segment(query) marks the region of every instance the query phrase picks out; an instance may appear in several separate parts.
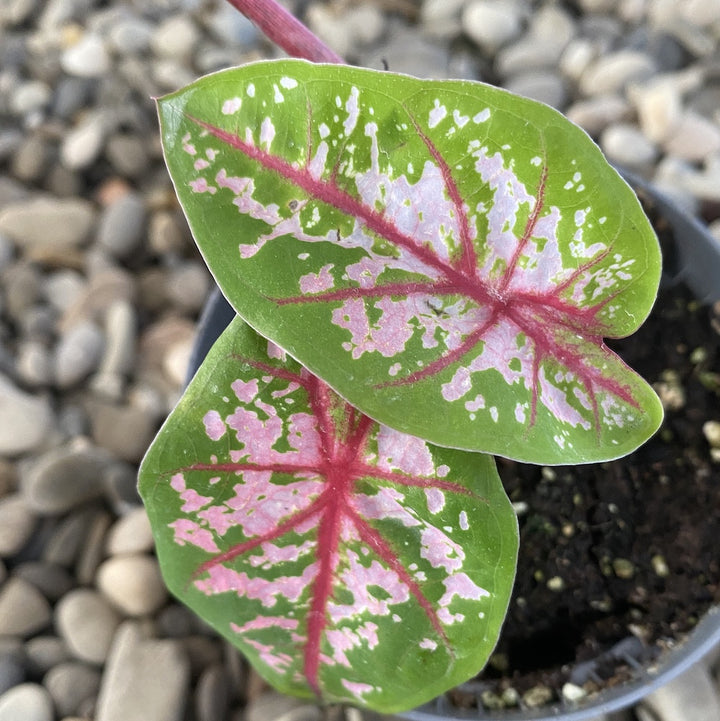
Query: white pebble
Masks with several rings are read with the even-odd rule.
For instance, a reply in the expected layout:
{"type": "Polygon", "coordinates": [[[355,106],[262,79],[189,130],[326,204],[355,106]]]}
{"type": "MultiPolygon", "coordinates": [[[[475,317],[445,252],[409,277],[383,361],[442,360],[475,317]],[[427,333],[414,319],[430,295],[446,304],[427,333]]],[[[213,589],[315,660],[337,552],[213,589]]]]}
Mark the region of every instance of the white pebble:
{"type": "Polygon", "coordinates": [[[585,95],[591,96],[619,92],[630,82],[641,81],[650,76],[655,70],[655,64],[651,57],[638,51],[630,50],[622,50],[601,56],[584,71],[580,79],[580,91],[585,95]]]}
{"type": "Polygon", "coordinates": [[[139,507],[117,520],[110,530],[107,537],[106,548],[108,555],[113,556],[127,554],[149,552],[154,548],[154,542],[152,532],[148,517],[144,507],[139,507]]]}
{"type": "Polygon", "coordinates": [[[493,52],[507,43],[519,36],[522,29],[522,16],[516,3],[497,0],[477,0],[467,5],[462,16],[462,25],[466,34],[486,52],[493,52]]]}
{"type": "Polygon", "coordinates": [[[25,683],[13,687],[0,696],[0,721],[53,721],[54,715],[52,698],[44,687],[35,683],[25,683]]]}
{"type": "Polygon", "coordinates": [[[156,560],[148,555],[140,554],[131,554],[112,557],[102,563],[97,572],[96,581],[99,589],[110,602],[124,614],[135,617],[155,613],[166,603],[168,595],[156,560]]]}
{"type": "Polygon", "coordinates": [[[11,494],[0,498],[0,557],[10,558],[21,550],[30,537],[35,527],[37,517],[20,494],[11,494]]]}
{"type": "Polygon", "coordinates": [[[61,67],[67,73],[78,77],[91,78],[101,77],[110,71],[110,58],[105,47],[103,40],[99,35],[87,33],[78,42],[65,50],[61,57],[61,67]]]}
{"type": "Polygon", "coordinates": [[[103,147],[107,131],[107,121],[104,113],[93,112],[89,114],[81,120],[79,124],[66,135],[61,146],[60,155],[63,165],[70,170],[80,170],[88,167],[97,159],[103,147]]]}
{"type": "Polygon", "coordinates": [[[650,165],[656,159],[658,152],[654,144],[646,138],[637,127],[628,123],[617,123],[609,126],[602,134],[600,140],[600,146],[611,161],[621,166],[631,168],[642,168],[650,165]]]}
{"type": "Polygon", "coordinates": [[[80,321],[61,337],[55,351],[55,380],[58,388],[67,388],[76,384],[96,370],[104,347],[104,335],[101,329],[92,321],[80,321]]]}
{"type": "Polygon", "coordinates": [[[720,150],[720,128],[717,124],[698,114],[691,111],[685,111],[674,126],[672,131],[663,144],[665,151],[670,155],[692,162],[702,161],[714,153],[720,150]]]}

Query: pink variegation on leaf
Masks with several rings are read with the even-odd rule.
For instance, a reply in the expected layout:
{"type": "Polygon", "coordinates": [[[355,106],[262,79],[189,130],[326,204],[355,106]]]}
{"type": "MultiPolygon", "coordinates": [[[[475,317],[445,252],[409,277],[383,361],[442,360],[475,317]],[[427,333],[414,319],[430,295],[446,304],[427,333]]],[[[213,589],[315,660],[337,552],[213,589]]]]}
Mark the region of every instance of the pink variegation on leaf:
{"type": "Polygon", "coordinates": [[[489,457],[440,449],[376,423],[339,398],[327,386],[293,361],[278,360],[278,351],[237,319],[221,338],[146,457],[141,472],[140,488],[148,507],[167,581],[172,590],[247,654],[265,677],[283,690],[387,710],[416,705],[477,671],[490,653],[509,598],[513,572],[497,575],[497,568],[513,569],[518,539],[514,516],[489,457]],[[407,661],[398,669],[396,653],[407,654],[407,661]]]}

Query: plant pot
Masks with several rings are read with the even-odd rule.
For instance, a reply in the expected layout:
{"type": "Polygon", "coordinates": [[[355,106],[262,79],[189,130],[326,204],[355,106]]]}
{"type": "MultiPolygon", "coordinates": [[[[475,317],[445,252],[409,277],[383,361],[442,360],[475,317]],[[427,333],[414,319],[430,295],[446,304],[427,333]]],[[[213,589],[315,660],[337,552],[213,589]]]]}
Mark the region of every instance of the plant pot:
{"type": "MultiPolygon", "coordinates": [[[[632,635],[598,657],[575,668],[571,677],[577,683],[592,675],[596,667],[609,659],[620,659],[632,670],[626,683],[602,690],[579,701],[558,703],[538,709],[522,708],[488,711],[483,709],[478,696],[484,687],[482,681],[470,681],[461,688],[466,697],[477,696],[477,708],[463,710],[456,707],[444,696],[420,708],[393,717],[410,721],[433,721],[441,719],[501,719],[505,721],[589,721],[601,714],[619,710],[635,703],[654,690],[677,677],[720,642],[720,607],[713,607],[677,647],[667,651],[646,665],[639,660],[644,649],[642,643],[632,635]]],[[[712,238],[703,225],[680,209],[670,200],[638,178],[625,174],[640,196],[646,199],[656,213],[670,225],[675,239],[673,247],[665,250],[663,282],[667,288],[682,283],[688,286],[697,300],[704,303],[720,300],[720,244],[712,238]]],[[[217,289],[210,299],[199,323],[198,334],[189,367],[188,381],[216,339],[234,316],[234,311],[217,289]]]]}

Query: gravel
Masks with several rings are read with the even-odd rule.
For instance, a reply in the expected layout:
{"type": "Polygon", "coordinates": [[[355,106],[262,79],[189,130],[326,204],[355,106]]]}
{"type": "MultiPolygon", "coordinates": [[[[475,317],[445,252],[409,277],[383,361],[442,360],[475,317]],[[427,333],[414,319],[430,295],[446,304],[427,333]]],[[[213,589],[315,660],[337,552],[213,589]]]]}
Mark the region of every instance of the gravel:
{"type": "MultiPolygon", "coordinates": [[[[226,65],[280,54],[265,44],[253,26],[222,0],[47,0],[5,0],[0,3],[0,721],[53,721],[75,717],[106,721],[237,721],[284,721],[322,718],[315,706],[268,691],[237,653],[167,594],[160,576],[148,522],[135,490],[137,466],[158,427],[180,397],[198,315],[213,282],[191,240],[162,162],[152,98],[226,65]]],[[[428,77],[461,76],[502,85],[551,104],[583,127],[612,159],[653,180],[691,210],[718,214],[720,195],[720,3],[701,0],[574,0],[441,0],[349,2],[315,0],[287,4],[306,8],[305,20],[338,52],[358,64],[428,77]]],[[[694,721],[720,718],[718,687],[703,665],[682,681],[651,696],[636,713],[656,721],[694,721]]],[[[717,428],[704,431],[716,443],[717,428]]]]}

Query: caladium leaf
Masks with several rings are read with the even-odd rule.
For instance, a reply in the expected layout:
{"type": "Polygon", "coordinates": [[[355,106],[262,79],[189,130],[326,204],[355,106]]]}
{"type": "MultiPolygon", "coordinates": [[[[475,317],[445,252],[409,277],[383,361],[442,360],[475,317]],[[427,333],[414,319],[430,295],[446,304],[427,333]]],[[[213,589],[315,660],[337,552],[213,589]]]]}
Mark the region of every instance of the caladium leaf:
{"type": "Polygon", "coordinates": [[[143,460],[139,486],[149,514],[166,583],[175,594],[245,653],[261,674],[281,691],[390,712],[414,707],[475,674],[483,666],[494,645],[509,602],[517,556],[518,534],[515,516],[490,456],[441,448],[377,424],[340,399],[330,388],[236,318],[217,342],[143,460]]]}
{"type": "Polygon", "coordinates": [[[202,254],[228,299],[253,328],[275,341],[362,411],[385,424],[445,446],[478,450],[538,463],[578,463],[621,457],[645,441],[658,428],[663,411],[653,390],[604,345],[603,338],[624,336],[634,331],[650,312],[660,278],[659,243],[631,190],[606,161],[587,135],[551,108],[486,85],[464,81],[428,81],[362,69],[285,60],[259,63],[210,75],[159,101],[165,159],[202,254]]]}

